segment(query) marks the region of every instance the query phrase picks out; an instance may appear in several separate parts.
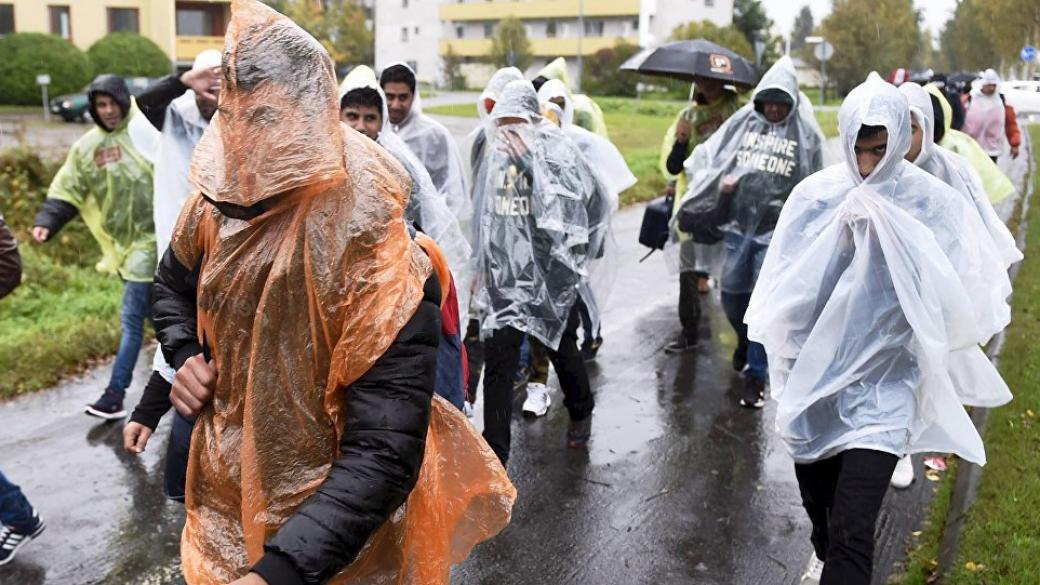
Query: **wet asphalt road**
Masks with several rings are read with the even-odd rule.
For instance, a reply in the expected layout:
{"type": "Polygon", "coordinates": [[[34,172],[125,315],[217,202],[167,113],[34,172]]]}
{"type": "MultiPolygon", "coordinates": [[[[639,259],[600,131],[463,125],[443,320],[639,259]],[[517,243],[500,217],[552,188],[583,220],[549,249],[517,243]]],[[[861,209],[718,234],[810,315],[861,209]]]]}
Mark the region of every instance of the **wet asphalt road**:
{"type": "MultiPolygon", "coordinates": [[[[639,264],[645,250],[636,244],[641,208],[629,208],[619,213],[614,224],[621,251],[618,282],[603,317],[605,343],[590,372],[598,403],[588,452],[565,449],[566,418],[558,389],[549,416],[529,422],[516,413],[510,473],[519,493],[512,524],[495,539],[478,547],[453,573],[453,583],[464,585],[622,584],[785,585],[796,583],[810,554],[809,526],[802,510],[791,463],[773,429],[774,403],[759,412],[742,409],[736,402],[741,379],[728,365],[735,338],[718,305],[716,292],[705,297],[699,349],[680,356],[665,355],[661,349],[677,334],[677,282],[659,253],[639,264]]],[[[177,583],[179,528],[184,518],[179,504],[164,501],[161,481],[168,420],[158,429],[145,454],[137,458],[121,452],[121,423],[103,423],[82,414],[82,406],[99,396],[110,370],[106,364],[52,390],[0,404],[0,470],[21,486],[48,523],[47,532],[20,552],[17,561],[0,569],[1,585],[156,584],[177,583]]],[[[904,550],[933,491],[919,466],[919,480],[910,491],[890,493],[879,531],[878,583],[882,582],[904,550]]],[[[143,350],[127,405],[135,404],[151,363],[151,349],[143,350]]],[[[460,138],[473,122],[454,119],[447,122],[460,138]]]]}

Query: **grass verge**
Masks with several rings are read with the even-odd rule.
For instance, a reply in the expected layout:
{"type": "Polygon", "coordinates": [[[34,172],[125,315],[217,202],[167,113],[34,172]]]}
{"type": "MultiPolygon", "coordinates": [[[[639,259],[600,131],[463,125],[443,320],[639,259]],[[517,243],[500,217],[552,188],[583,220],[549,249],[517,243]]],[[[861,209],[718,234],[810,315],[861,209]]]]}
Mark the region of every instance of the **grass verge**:
{"type": "MultiPolygon", "coordinates": [[[[1027,257],[1014,284],[1012,324],[1007,333],[1000,360],[1000,371],[1015,396],[1013,403],[990,412],[984,438],[988,460],[983,472],[976,500],[965,520],[956,562],[944,578],[944,582],[962,585],[1016,585],[1034,582],[1040,574],[1040,515],[1040,460],[1036,455],[1040,449],[1040,348],[1035,341],[1040,334],[1040,267],[1031,256],[1040,241],[1040,209],[1036,198],[1040,191],[1040,173],[1033,172],[1034,195],[1028,212],[1027,257]]],[[[939,544],[947,516],[955,474],[947,472],[933,502],[929,517],[915,548],[910,552],[906,571],[896,582],[902,585],[926,585],[933,582],[939,544]]],[[[1033,145],[1040,145],[1040,125],[1031,125],[1029,131],[1033,145]]],[[[1040,151],[1034,150],[1034,169],[1040,168],[1040,151]]]]}
{"type": "MultiPolygon", "coordinates": [[[[622,153],[630,169],[639,181],[634,187],[621,194],[620,202],[622,206],[648,201],[660,195],[666,186],[658,167],[663,138],[676,113],[685,106],[685,102],[670,100],[597,97],[596,100],[603,110],[611,139],[622,153]]],[[[473,118],[478,117],[474,104],[466,103],[425,108],[425,112],[429,114],[473,118]]],[[[837,112],[833,111],[817,112],[817,119],[827,138],[837,136],[837,112]]]]}

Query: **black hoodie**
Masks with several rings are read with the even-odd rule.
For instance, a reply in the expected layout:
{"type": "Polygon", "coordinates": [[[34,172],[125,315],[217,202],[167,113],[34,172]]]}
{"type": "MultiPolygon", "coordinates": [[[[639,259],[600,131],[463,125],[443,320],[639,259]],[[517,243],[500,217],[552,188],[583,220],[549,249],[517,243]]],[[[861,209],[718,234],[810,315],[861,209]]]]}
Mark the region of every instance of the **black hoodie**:
{"type": "Polygon", "coordinates": [[[124,118],[129,115],[131,104],[131,95],[128,87],[124,79],[112,74],[103,74],[96,77],[89,86],[87,94],[89,105],[89,111],[94,121],[103,131],[112,132],[109,128],[105,128],[96,112],[95,101],[99,94],[107,95],[114,99],[121,109],[124,118]]]}

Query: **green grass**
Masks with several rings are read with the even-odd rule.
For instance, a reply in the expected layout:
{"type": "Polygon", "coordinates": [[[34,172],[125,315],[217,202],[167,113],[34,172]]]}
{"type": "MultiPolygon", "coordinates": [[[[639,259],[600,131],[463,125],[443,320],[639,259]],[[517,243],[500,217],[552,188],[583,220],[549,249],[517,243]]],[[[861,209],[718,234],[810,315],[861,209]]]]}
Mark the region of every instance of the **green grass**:
{"type": "MultiPolygon", "coordinates": [[[[1009,585],[1033,582],[1040,577],[1040,420],[1040,348],[1036,341],[1040,333],[1040,266],[1027,250],[1027,258],[1015,283],[1012,323],[1000,361],[1002,374],[1015,396],[1013,403],[990,412],[985,437],[988,463],[984,470],[976,502],[969,511],[961,541],[957,563],[945,582],[967,585],[1009,585]]],[[[1033,243],[1040,241],[1040,211],[1035,195],[1029,211],[1027,241],[1033,243]]],[[[1034,150],[1035,162],[1033,180],[1034,193],[1040,193],[1040,174],[1035,171],[1040,165],[1040,151],[1034,150]]],[[[1033,145],[1040,145],[1040,125],[1031,125],[1029,130],[1033,145]]]]}
{"type": "Polygon", "coordinates": [[[957,464],[956,460],[950,459],[948,471],[942,475],[931,504],[931,508],[919,534],[916,534],[902,574],[893,577],[889,582],[895,585],[931,585],[932,577],[938,565],[939,546],[948,516],[955,481],[957,464]]]}
{"type": "Polygon", "coordinates": [[[22,285],[0,303],[0,400],[52,386],[64,375],[80,370],[92,360],[113,354],[118,347],[120,333],[119,316],[121,297],[121,283],[118,278],[97,273],[93,268],[62,264],[38,252],[36,246],[23,243],[20,247],[24,272],[22,285]]]}
{"type": "Polygon", "coordinates": [[[41,105],[32,106],[18,105],[0,105],[0,115],[10,115],[15,114],[19,115],[26,114],[42,114],[42,102],[41,105]]]}
{"type": "MultiPolygon", "coordinates": [[[[663,138],[676,113],[684,107],[686,102],[673,100],[596,97],[597,102],[603,110],[611,139],[622,153],[629,167],[639,182],[621,195],[621,206],[650,200],[660,195],[665,187],[665,181],[659,170],[658,165],[663,138]]],[[[431,114],[473,118],[477,117],[477,111],[471,103],[432,107],[424,110],[431,114]]],[[[837,136],[837,112],[817,112],[817,118],[826,137],[837,136]]]]}

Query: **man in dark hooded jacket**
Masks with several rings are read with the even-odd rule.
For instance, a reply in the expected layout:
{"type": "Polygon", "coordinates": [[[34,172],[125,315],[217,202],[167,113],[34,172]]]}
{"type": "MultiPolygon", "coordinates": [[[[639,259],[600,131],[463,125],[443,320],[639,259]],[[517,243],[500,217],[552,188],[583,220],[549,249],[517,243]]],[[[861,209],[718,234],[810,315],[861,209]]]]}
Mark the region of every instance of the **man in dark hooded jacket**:
{"type": "Polygon", "coordinates": [[[124,282],[121,316],[122,337],[110,380],[99,400],[87,406],[86,413],[106,419],[124,418],[123,401],[142,343],[144,321],[147,317],[156,257],[152,209],[152,165],[142,153],[150,149],[158,135],[140,113],[122,77],[107,74],[96,77],[88,89],[89,110],[96,125],[73,145],[65,162],[51,183],[46,200],[35,220],[32,235],[38,244],[50,241],[68,221],[80,214],[101,249],[102,257],[96,268],[101,272],[117,274],[124,282]]]}

